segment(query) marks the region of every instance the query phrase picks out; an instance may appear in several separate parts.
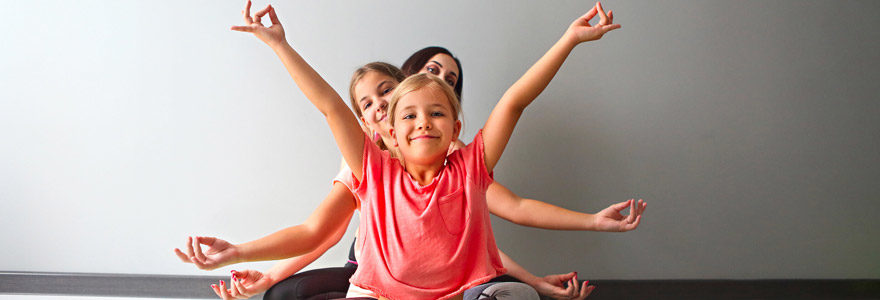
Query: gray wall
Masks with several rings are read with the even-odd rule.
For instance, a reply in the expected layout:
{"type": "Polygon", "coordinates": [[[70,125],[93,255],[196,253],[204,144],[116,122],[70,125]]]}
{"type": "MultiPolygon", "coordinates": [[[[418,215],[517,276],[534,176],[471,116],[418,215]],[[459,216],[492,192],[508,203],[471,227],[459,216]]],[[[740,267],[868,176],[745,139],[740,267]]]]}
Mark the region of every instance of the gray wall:
{"type": "MultiPolygon", "coordinates": [[[[870,1],[607,1],[623,28],[599,41],[578,46],[543,95],[527,110],[496,172],[498,180],[521,195],[592,213],[614,202],[636,197],[650,201],[642,226],[632,233],[556,232],[526,228],[495,219],[495,234],[502,248],[537,275],[578,271],[583,279],[696,278],[880,278],[880,175],[879,32],[878,2],[870,1]]],[[[326,193],[340,158],[323,119],[298,91],[273,53],[254,37],[227,29],[240,22],[241,1],[3,1],[0,55],[0,228],[0,270],[169,274],[227,274],[230,267],[207,273],[178,262],[171,252],[190,234],[215,235],[242,242],[304,220],[326,193]]],[[[400,64],[411,52],[428,45],[446,45],[464,61],[465,140],[471,140],[504,90],[553,44],[570,22],[593,4],[585,1],[531,2],[489,2],[451,1],[446,5],[384,1],[372,3],[282,1],[275,4],[291,42],[343,96],[352,69],[374,59],[400,64]]],[[[347,248],[347,241],[315,264],[319,267],[341,265],[347,248]]],[[[267,269],[268,262],[235,267],[267,269]]]]}

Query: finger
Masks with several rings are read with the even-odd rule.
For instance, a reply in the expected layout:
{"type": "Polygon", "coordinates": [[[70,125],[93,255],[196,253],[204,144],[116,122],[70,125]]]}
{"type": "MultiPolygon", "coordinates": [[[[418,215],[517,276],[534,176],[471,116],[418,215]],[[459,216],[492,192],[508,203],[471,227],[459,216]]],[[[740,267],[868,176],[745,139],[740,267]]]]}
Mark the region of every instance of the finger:
{"type": "Polygon", "coordinates": [[[588,285],[589,281],[585,281],[582,286],[580,294],[577,298],[578,299],[584,299],[588,297],[595,288],[595,286],[590,286],[588,285]]]}
{"type": "Polygon", "coordinates": [[[235,282],[234,285],[237,290],[238,290],[241,297],[245,298],[249,298],[253,295],[251,291],[244,283],[244,279],[243,279],[239,277],[239,281],[235,282]]]}
{"type": "Polygon", "coordinates": [[[217,238],[215,237],[197,237],[197,238],[200,243],[200,244],[208,246],[213,247],[217,240],[217,238]]]}
{"type": "Polygon", "coordinates": [[[179,259],[185,263],[190,263],[189,257],[180,250],[177,248],[174,249],[174,250],[179,259]]]}
{"type": "Polygon", "coordinates": [[[207,259],[201,248],[201,246],[200,237],[196,237],[195,240],[196,242],[194,243],[195,249],[195,255],[198,260],[204,263],[205,263],[207,259]]]}
{"type": "Polygon", "coordinates": [[[597,2],[596,7],[597,5],[598,14],[600,17],[599,25],[607,25],[608,23],[607,18],[608,20],[608,18],[602,6],[601,2],[597,2]]]}
{"type": "Polygon", "coordinates": [[[233,26],[232,25],[231,30],[245,32],[253,32],[255,31],[254,27],[248,26],[233,26]]]}
{"type": "Polygon", "coordinates": [[[575,286],[572,282],[570,278],[567,283],[568,283],[566,288],[565,290],[565,294],[567,298],[571,298],[574,295],[576,295],[575,291],[574,291],[576,287],[575,286]]]}
{"type": "Polygon", "coordinates": [[[613,10],[612,10],[608,12],[608,20],[609,24],[613,24],[613,20],[614,18],[613,14],[613,10]]]}
{"type": "Polygon", "coordinates": [[[211,287],[213,291],[214,291],[217,296],[222,298],[222,294],[221,294],[219,286],[216,284],[212,284],[211,287]]]}
{"type": "Polygon", "coordinates": [[[257,12],[254,17],[254,22],[258,24],[262,25],[261,20],[261,18],[267,14],[271,8],[272,7],[267,5],[267,7],[257,12]]]}
{"type": "Polygon", "coordinates": [[[251,17],[250,16],[250,12],[251,4],[252,4],[250,0],[249,0],[246,2],[246,6],[244,11],[243,12],[244,20],[246,23],[244,24],[251,24],[253,21],[251,17]]]}
{"type": "Polygon", "coordinates": [[[629,210],[629,214],[626,219],[627,224],[628,223],[632,223],[635,219],[635,217],[634,215],[637,210],[636,207],[636,201],[634,200],[630,200],[629,210]]]}
{"type": "Polygon", "coordinates": [[[586,26],[590,26],[589,23],[589,22],[597,13],[597,9],[595,5],[589,10],[589,11],[580,18],[586,26]]]}
{"type": "Polygon", "coordinates": [[[613,24],[609,25],[606,25],[602,26],[603,34],[613,30],[621,28],[621,25],[619,24],[613,24]]]}
{"type": "Polygon", "coordinates": [[[612,205],[611,208],[616,211],[619,212],[623,210],[627,207],[628,207],[630,202],[632,199],[625,201],[612,205]]]}
{"type": "Polygon", "coordinates": [[[230,292],[227,288],[225,284],[221,279],[220,282],[220,291],[221,295],[220,295],[224,300],[233,299],[229,292],[230,292]]]}
{"type": "Polygon", "coordinates": [[[570,293],[567,297],[572,298],[577,297],[580,293],[580,289],[579,284],[576,277],[574,277],[569,284],[572,288],[570,293]]]}
{"type": "Polygon", "coordinates": [[[202,262],[197,259],[197,258],[193,256],[193,257],[190,258],[190,262],[197,266],[199,269],[208,270],[207,266],[202,262]]]}
{"type": "Polygon", "coordinates": [[[188,245],[187,251],[187,255],[189,259],[193,259],[195,257],[193,247],[193,239],[192,237],[188,237],[187,247],[188,245]]]}
{"type": "Polygon", "coordinates": [[[280,21],[277,16],[276,11],[275,13],[274,7],[271,7],[270,11],[269,12],[270,19],[273,25],[280,25],[280,21]]]}
{"type": "Polygon", "coordinates": [[[238,286],[242,285],[239,281],[240,279],[236,277],[233,277],[231,284],[230,291],[231,289],[231,295],[236,298],[240,298],[244,296],[243,295],[239,289],[238,286]]]}

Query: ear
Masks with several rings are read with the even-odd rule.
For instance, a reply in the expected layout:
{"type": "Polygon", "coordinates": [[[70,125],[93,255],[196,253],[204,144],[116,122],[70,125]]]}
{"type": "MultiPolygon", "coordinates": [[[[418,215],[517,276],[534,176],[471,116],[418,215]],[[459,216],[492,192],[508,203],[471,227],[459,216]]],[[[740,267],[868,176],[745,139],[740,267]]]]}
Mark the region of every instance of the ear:
{"type": "Polygon", "coordinates": [[[392,127],[389,131],[391,137],[394,142],[394,147],[399,147],[399,143],[398,143],[395,130],[392,127]]]}
{"type": "Polygon", "coordinates": [[[361,128],[364,132],[369,134],[371,131],[366,125],[364,117],[360,117],[361,123],[359,124],[361,128]]]}
{"type": "Polygon", "coordinates": [[[454,125],[453,130],[453,139],[452,141],[454,142],[459,140],[459,136],[461,132],[461,130],[462,124],[460,120],[457,120],[454,125]]]}

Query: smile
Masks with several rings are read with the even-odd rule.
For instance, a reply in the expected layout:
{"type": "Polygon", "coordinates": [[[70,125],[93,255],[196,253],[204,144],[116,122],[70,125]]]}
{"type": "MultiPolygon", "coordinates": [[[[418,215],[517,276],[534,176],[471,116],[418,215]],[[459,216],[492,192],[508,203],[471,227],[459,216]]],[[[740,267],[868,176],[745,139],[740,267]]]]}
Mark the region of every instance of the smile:
{"type": "Polygon", "coordinates": [[[439,137],[428,135],[419,135],[421,136],[417,136],[410,139],[411,141],[415,140],[424,139],[432,139],[437,138],[439,137]]]}

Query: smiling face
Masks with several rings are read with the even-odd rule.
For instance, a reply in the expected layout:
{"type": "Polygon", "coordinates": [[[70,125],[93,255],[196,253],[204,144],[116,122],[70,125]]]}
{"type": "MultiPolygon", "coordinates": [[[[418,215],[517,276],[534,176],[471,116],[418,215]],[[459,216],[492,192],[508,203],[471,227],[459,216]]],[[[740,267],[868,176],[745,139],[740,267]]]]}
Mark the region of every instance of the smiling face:
{"type": "Polygon", "coordinates": [[[446,155],[450,144],[457,139],[461,129],[461,122],[457,120],[457,111],[452,105],[446,93],[435,83],[417,89],[400,96],[395,105],[393,127],[391,132],[396,144],[408,163],[427,165],[438,162],[442,162],[446,155]]]}
{"type": "Polygon", "coordinates": [[[361,113],[361,120],[364,124],[371,132],[380,134],[385,138],[390,138],[390,126],[387,120],[387,111],[388,105],[391,99],[391,93],[398,83],[394,78],[380,72],[370,71],[365,74],[353,87],[353,96],[357,104],[357,108],[361,113]]]}
{"type": "Polygon", "coordinates": [[[437,76],[452,87],[455,87],[459,77],[460,71],[459,66],[451,56],[443,53],[439,53],[430,58],[426,64],[422,68],[418,73],[425,73],[437,76]]]}

